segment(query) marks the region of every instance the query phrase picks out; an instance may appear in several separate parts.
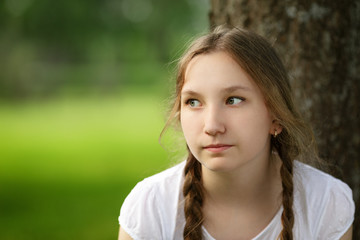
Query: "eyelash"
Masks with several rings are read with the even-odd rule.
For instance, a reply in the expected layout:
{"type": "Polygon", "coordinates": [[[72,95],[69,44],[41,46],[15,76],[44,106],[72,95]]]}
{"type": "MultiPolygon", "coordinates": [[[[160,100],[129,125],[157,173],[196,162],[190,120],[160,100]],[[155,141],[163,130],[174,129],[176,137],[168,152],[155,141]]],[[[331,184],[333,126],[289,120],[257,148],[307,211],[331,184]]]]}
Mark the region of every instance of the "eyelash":
{"type": "MultiPolygon", "coordinates": [[[[245,102],[245,98],[241,97],[232,96],[228,98],[227,98],[225,102],[227,104],[232,105],[234,104],[230,104],[229,101],[232,99],[239,99],[240,101],[239,103],[243,102],[244,100],[245,102]]],[[[196,101],[200,103],[200,101],[196,99],[191,98],[185,101],[186,106],[187,105],[191,105],[191,101],[196,101]]],[[[194,107],[196,106],[191,106],[194,107]]]]}
{"type": "Polygon", "coordinates": [[[232,96],[226,99],[226,103],[228,104],[230,99],[238,99],[241,101],[239,103],[243,102],[244,100],[245,102],[245,98],[241,97],[232,96]]]}
{"type": "Polygon", "coordinates": [[[200,102],[200,101],[196,99],[191,98],[185,101],[186,106],[187,105],[191,105],[190,101],[191,102],[192,101],[196,101],[200,102]]]}

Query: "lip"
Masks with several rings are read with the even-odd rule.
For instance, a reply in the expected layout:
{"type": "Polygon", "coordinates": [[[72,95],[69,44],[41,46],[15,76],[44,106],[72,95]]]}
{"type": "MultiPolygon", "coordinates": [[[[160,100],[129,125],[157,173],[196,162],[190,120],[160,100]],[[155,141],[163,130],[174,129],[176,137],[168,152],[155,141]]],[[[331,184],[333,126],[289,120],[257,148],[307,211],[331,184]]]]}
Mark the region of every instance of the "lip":
{"type": "Polygon", "coordinates": [[[225,151],[233,146],[234,145],[224,144],[212,144],[208,145],[202,148],[204,149],[211,152],[215,153],[219,153],[225,151]]]}

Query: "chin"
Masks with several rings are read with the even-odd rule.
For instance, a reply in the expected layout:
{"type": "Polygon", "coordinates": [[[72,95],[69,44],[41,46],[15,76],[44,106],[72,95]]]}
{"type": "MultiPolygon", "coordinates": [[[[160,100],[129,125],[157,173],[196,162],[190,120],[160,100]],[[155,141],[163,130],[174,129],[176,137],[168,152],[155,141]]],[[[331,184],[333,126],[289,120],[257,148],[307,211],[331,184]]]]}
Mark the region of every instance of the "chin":
{"type": "Polygon", "coordinates": [[[215,172],[228,172],[235,169],[236,167],[234,163],[230,160],[226,158],[220,157],[212,157],[202,161],[200,161],[203,166],[208,169],[215,172]]]}

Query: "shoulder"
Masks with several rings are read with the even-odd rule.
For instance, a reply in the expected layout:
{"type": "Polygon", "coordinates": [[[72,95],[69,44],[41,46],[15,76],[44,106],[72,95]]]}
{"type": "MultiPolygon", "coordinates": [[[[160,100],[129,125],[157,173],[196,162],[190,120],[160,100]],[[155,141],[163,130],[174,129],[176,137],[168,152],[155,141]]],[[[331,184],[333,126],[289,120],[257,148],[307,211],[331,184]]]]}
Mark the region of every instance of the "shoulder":
{"type": "Polygon", "coordinates": [[[352,191],[347,184],[332,176],[308,165],[295,161],[294,166],[294,208],[298,218],[302,226],[306,226],[311,232],[313,236],[319,236],[323,239],[339,239],[348,229],[351,225],[354,219],[355,206],[352,195],[352,191]]]}
{"type": "Polygon", "coordinates": [[[164,193],[163,191],[169,189],[163,189],[178,182],[183,176],[183,172],[185,165],[185,161],[182,162],[161,172],[149,177],[144,179],[143,181],[139,182],[135,188],[140,188],[142,187],[155,190],[164,193]]]}
{"type": "Polygon", "coordinates": [[[158,236],[165,236],[169,230],[163,228],[164,223],[170,226],[172,225],[167,222],[176,214],[179,193],[182,182],[183,170],[185,162],[181,163],[168,169],[145,179],[138,183],[136,185],[125,199],[121,207],[119,221],[122,228],[134,239],[149,239],[149,232],[158,239],[162,239],[158,236]]]}
{"type": "Polygon", "coordinates": [[[305,191],[312,193],[334,193],[339,192],[339,195],[344,194],[348,196],[352,195],[352,191],[347,184],[340,180],[328,174],[309,165],[296,161],[294,163],[294,183],[300,188],[305,191]]]}

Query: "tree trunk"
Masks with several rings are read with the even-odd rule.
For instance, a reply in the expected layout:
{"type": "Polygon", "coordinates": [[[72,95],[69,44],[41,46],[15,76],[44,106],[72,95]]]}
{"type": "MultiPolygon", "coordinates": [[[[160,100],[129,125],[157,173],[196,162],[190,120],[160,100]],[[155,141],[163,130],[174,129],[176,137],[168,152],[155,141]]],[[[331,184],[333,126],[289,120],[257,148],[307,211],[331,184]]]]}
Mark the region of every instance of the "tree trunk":
{"type": "Polygon", "coordinates": [[[270,40],[283,60],[285,65],[289,71],[291,84],[294,90],[295,100],[306,119],[312,123],[319,146],[320,156],[330,163],[339,167],[343,173],[342,178],[352,189],[357,208],[354,226],[354,239],[360,239],[360,217],[359,213],[360,197],[360,97],[360,0],[314,1],[292,0],[281,1],[275,0],[211,0],[210,24],[212,28],[220,24],[238,26],[255,31],[270,40]]]}

